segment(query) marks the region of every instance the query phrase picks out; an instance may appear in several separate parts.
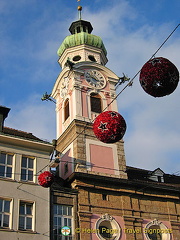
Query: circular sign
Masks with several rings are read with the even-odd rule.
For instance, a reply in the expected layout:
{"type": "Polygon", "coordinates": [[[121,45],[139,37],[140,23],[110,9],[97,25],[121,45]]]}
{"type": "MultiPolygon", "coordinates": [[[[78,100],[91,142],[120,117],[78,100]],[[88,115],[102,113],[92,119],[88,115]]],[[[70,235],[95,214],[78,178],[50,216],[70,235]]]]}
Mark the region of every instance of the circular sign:
{"type": "Polygon", "coordinates": [[[67,226],[65,226],[61,228],[61,231],[62,235],[67,236],[71,233],[71,229],[67,226]]]}

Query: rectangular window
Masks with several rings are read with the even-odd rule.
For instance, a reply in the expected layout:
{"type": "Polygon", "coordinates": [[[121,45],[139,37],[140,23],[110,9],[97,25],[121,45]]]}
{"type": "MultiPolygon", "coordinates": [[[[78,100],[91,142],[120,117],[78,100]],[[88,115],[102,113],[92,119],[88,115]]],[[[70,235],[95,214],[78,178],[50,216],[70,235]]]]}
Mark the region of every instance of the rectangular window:
{"type": "Polygon", "coordinates": [[[161,177],[162,176],[157,176],[158,180],[158,182],[162,182],[161,177]]]}
{"type": "Polygon", "coordinates": [[[30,158],[30,157],[23,156],[22,158],[21,167],[21,180],[26,181],[33,181],[34,165],[34,158],[30,158]]]}
{"type": "Polygon", "coordinates": [[[5,153],[6,152],[1,152],[0,155],[0,177],[12,178],[12,170],[13,158],[13,154],[5,153]]]}
{"type": "Polygon", "coordinates": [[[11,202],[10,200],[0,199],[0,228],[9,228],[10,224],[10,202],[11,202]]]}
{"type": "Polygon", "coordinates": [[[106,200],[107,202],[108,198],[107,194],[102,194],[102,200],[106,200]]]}
{"type": "Polygon", "coordinates": [[[32,228],[33,212],[33,203],[26,202],[22,201],[20,201],[19,216],[19,230],[33,230],[32,228]]]}
{"type": "Polygon", "coordinates": [[[70,206],[61,205],[57,204],[54,204],[53,208],[54,212],[53,227],[54,232],[53,233],[53,240],[71,240],[73,239],[72,234],[72,207],[70,206]],[[62,234],[61,229],[64,227],[68,227],[69,229],[64,229],[62,234]],[[70,228],[70,233],[69,235],[69,230],[70,228]]]}
{"type": "Polygon", "coordinates": [[[67,161],[64,165],[64,173],[65,175],[68,171],[68,163],[67,161]]]}

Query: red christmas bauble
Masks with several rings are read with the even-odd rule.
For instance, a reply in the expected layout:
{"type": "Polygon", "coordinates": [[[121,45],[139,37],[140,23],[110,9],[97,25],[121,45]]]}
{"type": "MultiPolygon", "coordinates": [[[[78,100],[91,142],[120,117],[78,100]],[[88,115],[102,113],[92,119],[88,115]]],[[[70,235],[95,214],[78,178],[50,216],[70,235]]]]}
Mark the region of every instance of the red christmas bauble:
{"type": "Polygon", "coordinates": [[[155,97],[163,97],[163,96],[171,94],[176,88],[178,84],[179,80],[179,74],[178,70],[174,64],[167,59],[162,57],[158,57],[152,59],[145,63],[141,70],[139,79],[141,85],[145,92],[155,97]]]}
{"type": "Polygon", "coordinates": [[[105,111],[98,115],[95,120],[93,126],[93,130],[96,137],[101,141],[107,143],[114,143],[120,140],[124,136],[126,129],[126,123],[123,117],[118,113],[114,111],[105,111]]]}
{"type": "Polygon", "coordinates": [[[43,187],[47,188],[51,186],[54,180],[54,177],[52,173],[48,171],[46,171],[42,173],[38,176],[38,181],[40,186],[41,185],[43,187]]]}

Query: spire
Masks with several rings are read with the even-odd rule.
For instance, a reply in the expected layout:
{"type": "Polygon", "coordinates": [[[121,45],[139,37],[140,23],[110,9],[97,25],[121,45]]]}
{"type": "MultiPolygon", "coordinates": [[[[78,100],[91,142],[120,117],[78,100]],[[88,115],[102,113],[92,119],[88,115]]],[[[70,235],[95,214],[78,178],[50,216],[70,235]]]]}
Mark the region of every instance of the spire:
{"type": "MultiPolygon", "coordinates": [[[[93,28],[90,22],[82,20],[82,6],[79,5],[77,8],[78,12],[78,15],[79,19],[71,24],[70,29],[69,27],[69,31],[72,33],[70,34],[82,33],[80,32],[85,32],[90,34],[92,32],[93,28]]],[[[79,2],[82,0],[77,0],[77,2],[79,2]]]]}
{"type": "MultiPolygon", "coordinates": [[[[65,51],[67,49],[78,46],[82,46],[83,50],[84,51],[85,51],[85,47],[91,48],[92,54],[94,57],[94,48],[97,48],[98,50],[102,50],[102,53],[100,53],[101,57],[97,59],[99,59],[99,63],[103,63],[105,65],[107,62],[107,57],[106,59],[107,52],[103,43],[102,39],[98,36],[91,34],[92,30],[93,32],[93,27],[89,21],[82,20],[82,6],[78,6],[77,8],[79,15],[78,20],[74,22],[72,22],[69,28],[71,35],[66,37],[60,46],[57,52],[58,56],[61,58],[61,57],[65,51]]],[[[64,66],[67,59],[62,58],[62,59],[59,60],[60,66],[64,66]]],[[[85,55],[81,56],[81,61],[90,61],[90,59],[85,55]]],[[[69,56],[67,52],[68,57],[66,58],[70,57],[69,56]]]]}
{"type": "Polygon", "coordinates": [[[79,14],[79,20],[83,19],[82,18],[82,6],[78,6],[78,9],[77,7],[79,14]]]}
{"type": "Polygon", "coordinates": [[[78,6],[78,9],[77,7],[79,14],[79,20],[72,23],[69,29],[69,30],[71,33],[72,34],[78,33],[85,32],[90,34],[92,32],[93,28],[90,22],[82,20],[82,13],[81,15],[82,10],[82,6],[78,6]]]}

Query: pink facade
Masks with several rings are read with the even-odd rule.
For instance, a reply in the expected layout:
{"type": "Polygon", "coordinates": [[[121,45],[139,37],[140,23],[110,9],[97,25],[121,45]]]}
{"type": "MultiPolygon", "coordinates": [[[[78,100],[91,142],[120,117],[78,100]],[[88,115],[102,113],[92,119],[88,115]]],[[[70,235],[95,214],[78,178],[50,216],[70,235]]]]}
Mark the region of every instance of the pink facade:
{"type": "Polygon", "coordinates": [[[59,168],[59,176],[64,179],[65,179],[70,175],[71,175],[74,169],[74,164],[72,156],[71,149],[69,149],[63,156],[60,161],[59,168]]]}
{"type": "MultiPolygon", "coordinates": [[[[110,91],[110,89],[109,84],[105,84],[107,85],[102,89],[104,90],[100,90],[102,91],[100,92],[105,91],[103,92],[110,91]]],[[[82,77],[81,80],[82,80],[82,84],[85,86],[89,87],[89,85],[86,81],[84,77],[82,77]]],[[[87,70],[89,69],[84,69],[84,71],[87,70]]],[[[105,77],[106,78],[106,76],[102,73],[105,77]]],[[[106,79],[106,80],[107,80],[108,79],[106,79]]]]}
{"type": "Polygon", "coordinates": [[[82,116],[88,118],[88,111],[87,96],[87,92],[84,88],[84,90],[82,90],[81,94],[82,92],[82,116]]]}
{"type": "Polygon", "coordinates": [[[61,100],[59,93],[58,95],[56,109],[56,113],[57,117],[56,122],[57,120],[57,135],[62,132],[62,116],[61,118],[62,114],[62,110],[63,106],[62,99],[61,100]]]}
{"type": "Polygon", "coordinates": [[[92,171],[105,173],[110,174],[115,174],[114,167],[115,169],[114,165],[113,150],[111,147],[102,146],[91,144],[90,145],[90,162],[92,167],[92,171]]]}
{"type": "MultiPolygon", "coordinates": [[[[143,240],[147,240],[146,234],[144,233],[148,232],[148,229],[147,228],[148,224],[152,222],[152,219],[144,219],[142,225],[143,240]]],[[[159,218],[159,222],[163,224],[167,229],[164,230],[166,232],[167,230],[167,233],[172,233],[172,229],[171,223],[168,221],[161,221],[159,218]]],[[[170,240],[174,240],[173,235],[171,234],[170,240]]],[[[168,239],[170,238],[162,238],[164,239],[168,239]]],[[[163,232],[163,230],[161,231],[163,232]]]]}

